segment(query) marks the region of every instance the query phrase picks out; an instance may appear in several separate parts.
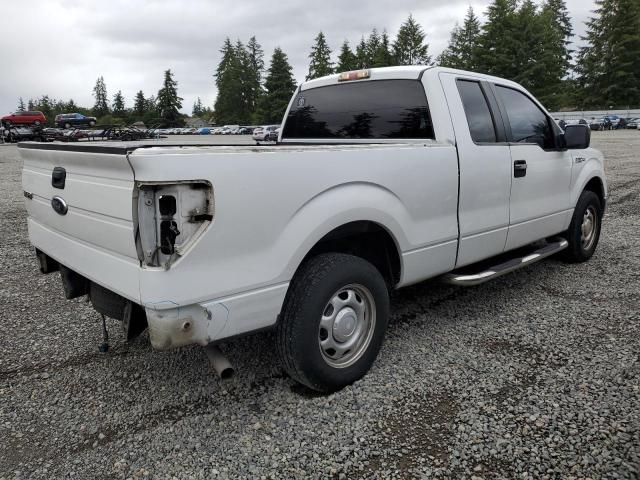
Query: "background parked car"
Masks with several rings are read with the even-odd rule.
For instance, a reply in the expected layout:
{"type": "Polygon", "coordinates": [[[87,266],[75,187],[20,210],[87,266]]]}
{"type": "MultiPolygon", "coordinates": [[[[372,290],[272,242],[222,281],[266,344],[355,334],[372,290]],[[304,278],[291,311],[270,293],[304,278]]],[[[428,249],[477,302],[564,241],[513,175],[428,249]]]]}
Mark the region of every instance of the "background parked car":
{"type": "Polygon", "coordinates": [[[589,124],[591,130],[601,131],[605,130],[609,130],[613,129],[611,120],[608,117],[598,118],[599,119],[592,118],[589,124]]]}
{"type": "Polygon", "coordinates": [[[631,118],[627,123],[627,124],[626,128],[629,129],[638,129],[638,128],[640,124],[640,118],[631,118]]]}
{"type": "Polygon", "coordinates": [[[268,136],[268,140],[271,141],[277,141],[278,138],[280,133],[281,127],[279,126],[278,125],[275,129],[270,131],[268,136]]]}
{"type": "Polygon", "coordinates": [[[78,113],[70,113],[64,114],[56,115],[55,120],[55,125],[60,128],[68,129],[68,128],[81,126],[88,127],[86,126],[92,127],[96,125],[97,121],[96,117],[91,117],[78,113]]]}
{"type": "Polygon", "coordinates": [[[257,127],[253,132],[252,137],[256,142],[261,141],[265,141],[274,140],[278,137],[275,134],[275,139],[273,134],[275,130],[279,128],[279,125],[271,125],[264,127],[257,127]]]}
{"type": "Polygon", "coordinates": [[[44,114],[40,111],[22,111],[20,112],[16,112],[2,117],[0,120],[7,128],[13,125],[26,125],[30,126],[33,125],[38,126],[46,124],[46,118],[44,114]]]}

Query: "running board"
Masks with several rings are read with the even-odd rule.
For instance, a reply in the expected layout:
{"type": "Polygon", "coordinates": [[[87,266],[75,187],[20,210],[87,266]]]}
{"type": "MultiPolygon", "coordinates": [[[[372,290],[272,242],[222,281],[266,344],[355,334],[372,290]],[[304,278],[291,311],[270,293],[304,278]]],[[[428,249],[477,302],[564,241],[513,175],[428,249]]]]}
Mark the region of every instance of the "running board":
{"type": "Polygon", "coordinates": [[[483,271],[471,274],[462,274],[453,272],[446,274],[441,278],[443,282],[454,285],[461,286],[475,286],[489,281],[519,269],[530,265],[559,252],[567,248],[568,244],[567,240],[559,238],[555,238],[547,243],[544,247],[538,249],[523,257],[517,257],[491,267],[483,271]]]}

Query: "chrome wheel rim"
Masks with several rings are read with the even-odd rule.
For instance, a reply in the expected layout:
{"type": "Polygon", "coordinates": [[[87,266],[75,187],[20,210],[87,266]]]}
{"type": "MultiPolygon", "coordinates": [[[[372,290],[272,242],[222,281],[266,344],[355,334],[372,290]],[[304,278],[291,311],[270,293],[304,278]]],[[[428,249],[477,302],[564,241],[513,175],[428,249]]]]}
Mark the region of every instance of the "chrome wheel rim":
{"type": "Polygon", "coordinates": [[[375,302],[371,293],[366,287],[358,284],[350,284],[338,290],[330,299],[323,310],[318,331],[318,342],[321,353],[326,363],[333,367],[344,368],[354,364],[363,356],[371,342],[375,328],[376,318],[375,302]]]}
{"type": "Polygon", "coordinates": [[[588,250],[592,247],[596,237],[598,225],[596,212],[593,206],[589,206],[585,211],[582,222],[581,227],[581,243],[584,250],[588,250]]]}

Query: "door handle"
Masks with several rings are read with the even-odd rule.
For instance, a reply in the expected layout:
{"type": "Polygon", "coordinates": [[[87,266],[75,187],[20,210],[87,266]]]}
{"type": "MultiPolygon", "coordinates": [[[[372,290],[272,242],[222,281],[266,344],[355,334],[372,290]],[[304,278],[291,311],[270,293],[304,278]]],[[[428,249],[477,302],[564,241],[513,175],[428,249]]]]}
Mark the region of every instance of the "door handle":
{"type": "Polygon", "coordinates": [[[526,176],[527,168],[527,164],[525,160],[518,160],[514,161],[514,178],[518,178],[526,176]]]}

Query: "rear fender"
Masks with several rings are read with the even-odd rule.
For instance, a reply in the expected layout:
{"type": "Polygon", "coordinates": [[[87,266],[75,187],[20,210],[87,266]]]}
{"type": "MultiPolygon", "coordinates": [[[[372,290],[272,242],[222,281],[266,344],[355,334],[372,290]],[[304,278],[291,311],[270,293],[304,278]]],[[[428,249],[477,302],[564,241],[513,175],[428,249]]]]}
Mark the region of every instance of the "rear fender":
{"type": "MultiPolygon", "coordinates": [[[[308,252],[327,234],[340,226],[357,221],[371,221],[386,229],[394,239],[400,255],[409,243],[401,224],[409,225],[411,221],[408,211],[397,196],[387,189],[379,185],[365,182],[353,182],[338,185],[324,191],[313,197],[297,210],[288,223],[275,247],[282,252],[291,251],[291,247],[296,246],[283,273],[283,278],[291,279],[308,252]]],[[[274,258],[282,258],[277,252],[274,258]]]]}

